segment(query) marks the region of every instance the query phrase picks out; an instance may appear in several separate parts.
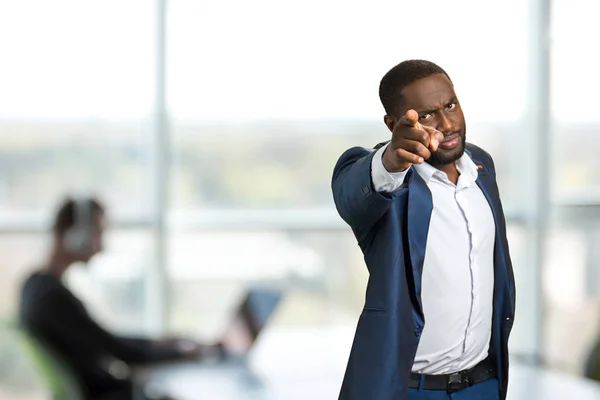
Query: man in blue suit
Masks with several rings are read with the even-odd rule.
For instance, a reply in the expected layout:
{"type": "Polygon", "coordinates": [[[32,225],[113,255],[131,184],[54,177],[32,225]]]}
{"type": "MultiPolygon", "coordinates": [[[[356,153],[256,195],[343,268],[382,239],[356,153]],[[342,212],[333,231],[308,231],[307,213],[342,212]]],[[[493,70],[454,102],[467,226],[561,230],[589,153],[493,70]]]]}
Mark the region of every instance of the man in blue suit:
{"type": "Polygon", "coordinates": [[[338,212],[353,230],[364,256],[369,273],[365,304],[359,319],[339,399],[344,400],[494,400],[506,398],[508,379],[508,340],[513,322],[515,302],[514,279],[506,235],[505,221],[496,181],[496,170],[491,156],[479,147],[466,142],[465,120],[451,80],[444,70],[434,63],[422,60],[409,60],[396,65],[381,80],[379,94],[386,113],[384,121],[392,134],[391,141],[379,145],[373,150],[357,147],[347,150],[339,159],[334,170],[332,183],[333,195],[338,212]]]}

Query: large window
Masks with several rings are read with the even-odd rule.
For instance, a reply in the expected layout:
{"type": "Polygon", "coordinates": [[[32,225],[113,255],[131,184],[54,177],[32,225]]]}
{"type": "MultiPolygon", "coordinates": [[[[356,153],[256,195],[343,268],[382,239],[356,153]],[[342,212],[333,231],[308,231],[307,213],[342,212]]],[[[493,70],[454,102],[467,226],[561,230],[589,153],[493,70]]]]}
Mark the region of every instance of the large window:
{"type": "MultiPolygon", "coordinates": [[[[0,77],[0,252],[0,314],[11,315],[16,308],[19,282],[45,255],[50,214],[61,197],[70,192],[96,192],[107,205],[111,223],[106,252],[85,269],[74,269],[67,280],[102,321],[118,331],[141,331],[160,324],[157,330],[216,336],[247,285],[265,281],[286,288],[289,293],[276,321],[280,324],[354,323],[363,301],[367,272],[352,234],[335,212],[330,189],[331,172],[342,151],[354,145],[369,147],[389,138],[378,97],[378,81],[389,68],[405,58],[427,58],[440,64],[452,78],[465,111],[469,139],[493,155],[509,227],[509,237],[519,292],[518,314],[511,346],[517,353],[536,354],[537,329],[530,316],[539,311],[532,269],[537,260],[531,244],[536,232],[534,199],[538,185],[533,164],[539,151],[533,144],[541,133],[528,129],[536,110],[529,98],[536,75],[530,71],[533,54],[529,41],[533,29],[528,2],[432,1],[425,3],[384,0],[361,4],[339,0],[311,1],[165,0],[166,12],[161,14],[161,3],[138,0],[91,2],[59,0],[48,3],[23,1],[0,3],[0,49],[3,55],[0,77]]],[[[545,133],[552,142],[552,200],[556,205],[549,244],[567,243],[572,259],[549,247],[544,272],[544,328],[548,334],[544,356],[553,363],[573,370],[595,334],[595,324],[576,329],[586,337],[560,355],[553,350],[566,343],[571,327],[596,317],[600,278],[594,271],[600,260],[591,238],[596,237],[600,168],[594,150],[600,143],[597,116],[589,109],[598,81],[593,79],[593,9],[598,8],[592,0],[572,2],[554,0],[552,43],[552,131],[545,133]],[[580,297],[564,297],[563,283],[580,297]],[[586,231],[579,222],[590,221],[586,231]]]]}
{"type": "MultiPolygon", "coordinates": [[[[383,122],[383,111],[378,96],[378,82],[387,70],[405,58],[426,58],[441,64],[452,78],[466,114],[469,140],[479,144],[494,156],[499,173],[499,183],[511,228],[516,273],[526,268],[527,213],[531,208],[527,201],[535,187],[529,182],[513,178],[522,174],[520,163],[528,152],[519,145],[527,115],[528,41],[528,6],[526,2],[429,2],[427,7],[389,0],[363,5],[334,0],[317,2],[233,1],[204,2],[171,0],[167,20],[167,92],[173,160],[171,175],[171,256],[166,266],[171,281],[171,328],[179,330],[209,330],[207,318],[218,322],[220,314],[208,318],[209,310],[225,309],[235,302],[235,291],[253,281],[277,277],[285,282],[297,274],[295,296],[289,297],[290,310],[308,310],[297,314],[296,321],[345,321],[353,324],[364,297],[366,270],[355,241],[334,210],[330,186],[333,165],[345,149],[354,146],[371,147],[391,136],[383,122]],[[221,220],[228,232],[214,235],[211,231],[221,220]],[[297,214],[303,218],[305,232],[297,235],[297,214]],[[280,211],[278,220],[265,222],[272,210],[280,211]],[[310,262],[299,262],[307,251],[313,256],[310,262]],[[319,273],[309,278],[316,265],[319,273]]],[[[528,335],[528,324],[517,322],[514,346],[525,352],[533,352],[523,338],[528,335]]],[[[532,308],[527,297],[520,307],[532,308]]]]}
{"type": "Polygon", "coordinates": [[[578,0],[574,1],[554,0],[552,14],[551,104],[553,149],[550,157],[553,174],[551,182],[554,211],[551,234],[547,246],[547,259],[543,276],[545,307],[544,331],[546,335],[544,356],[547,363],[579,373],[592,348],[599,338],[600,294],[600,254],[598,247],[600,236],[600,162],[597,149],[600,145],[600,115],[593,110],[596,106],[595,94],[600,88],[600,80],[594,75],[600,64],[600,59],[587,49],[595,46],[594,38],[600,34],[600,29],[594,18],[600,11],[600,4],[592,0],[578,0]],[[577,339],[573,340],[573,331],[577,339]]]}
{"type": "Polygon", "coordinates": [[[383,1],[367,6],[336,0],[322,2],[234,1],[203,2],[176,0],[169,2],[167,79],[174,152],[172,210],[226,208],[282,208],[331,207],[330,180],[333,164],[342,151],[353,145],[372,146],[390,136],[382,121],[383,111],[378,98],[378,81],[388,69],[403,59],[422,58],[434,60],[444,67],[454,80],[467,117],[469,138],[490,150],[502,168],[502,183],[509,208],[518,208],[520,190],[514,190],[508,179],[515,171],[513,165],[520,155],[514,143],[521,133],[519,128],[526,112],[527,44],[522,38],[527,35],[527,4],[519,1],[485,4],[475,1],[456,3],[440,1],[430,2],[426,19],[401,17],[425,12],[420,6],[411,7],[401,2],[383,1]]]}
{"type": "MultiPolygon", "coordinates": [[[[3,315],[15,313],[19,284],[31,270],[40,267],[47,253],[48,235],[51,214],[65,195],[94,193],[106,204],[110,218],[119,225],[144,226],[152,210],[150,166],[154,80],[154,8],[151,1],[124,1],[86,2],[59,0],[50,2],[26,1],[0,3],[0,51],[2,55],[2,72],[0,78],[0,227],[2,231],[0,269],[2,285],[0,307],[3,315]]],[[[143,327],[135,317],[143,314],[143,297],[134,302],[137,281],[144,281],[145,271],[154,260],[151,255],[153,237],[141,229],[132,232],[109,234],[106,268],[75,271],[75,275],[95,273],[105,276],[111,267],[118,272],[90,286],[95,290],[83,290],[84,280],[75,278],[74,289],[101,297],[94,304],[102,303],[113,309],[113,322],[121,328],[143,327]]],[[[102,257],[93,263],[102,264],[102,257]]]]}
{"type": "Polygon", "coordinates": [[[0,47],[3,55],[0,98],[0,210],[5,218],[15,217],[18,212],[48,211],[50,205],[66,192],[73,190],[93,190],[98,192],[116,212],[134,213],[148,210],[148,152],[153,86],[153,8],[150,3],[141,1],[89,3],[60,0],[49,3],[28,1],[4,2],[0,6],[0,47]]]}
{"type": "Polygon", "coordinates": [[[600,88],[600,80],[595,77],[593,72],[600,68],[600,59],[587,50],[593,45],[593,38],[600,34],[600,29],[593,18],[600,12],[600,4],[592,0],[578,0],[574,1],[554,0],[552,16],[552,62],[551,66],[552,78],[552,119],[555,137],[553,154],[556,161],[554,170],[555,176],[553,188],[556,200],[561,203],[596,204],[600,203],[600,161],[597,155],[597,145],[600,138],[600,115],[588,108],[589,104],[596,104],[595,94],[600,88]]]}

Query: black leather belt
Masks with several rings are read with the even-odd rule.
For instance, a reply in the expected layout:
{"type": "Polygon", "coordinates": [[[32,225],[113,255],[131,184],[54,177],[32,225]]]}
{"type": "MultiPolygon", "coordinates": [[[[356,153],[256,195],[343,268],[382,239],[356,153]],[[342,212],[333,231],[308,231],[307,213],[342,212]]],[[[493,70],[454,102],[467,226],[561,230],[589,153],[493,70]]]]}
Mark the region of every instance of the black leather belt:
{"type": "Polygon", "coordinates": [[[410,388],[421,388],[425,390],[445,390],[450,393],[464,389],[497,376],[495,368],[488,357],[472,368],[451,374],[443,375],[428,375],[415,373],[411,373],[409,384],[410,388]],[[421,377],[423,377],[423,385],[420,387],[421,377]]]}

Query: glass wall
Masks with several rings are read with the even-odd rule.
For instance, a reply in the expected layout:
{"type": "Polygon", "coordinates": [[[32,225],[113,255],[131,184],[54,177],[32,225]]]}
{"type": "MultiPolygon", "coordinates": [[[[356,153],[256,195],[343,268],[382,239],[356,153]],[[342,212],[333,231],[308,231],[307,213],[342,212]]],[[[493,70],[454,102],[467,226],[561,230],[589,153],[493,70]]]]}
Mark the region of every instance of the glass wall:
{"type": "MultiPolygon", "coordinates": [[[[285,283],[291,280],[302,294],[288,299],[290,309],[308,309],[287,322],[344,321],[353,325],[362,304],[366,274],[362,257],[348,228],[339,220],[333,207],[330,186],[332,168],[343,150],[356,145],[370,147],[389,138],[378,96],[379,79],[396,63],[409,58],[428,58],[442,65],[451,76],[466,113],[469,140],[481,145],[494,156],[499,172],[499,183],[512,229],[511,242],[519,250],[526,239],[528,202],[535,187],[513,177],[521,173],[519,162],[527,152],[518,143],[527,113],[528,42],[528,3],[514,1],[491,4],[474,1],[455,3],[432,1],[435,14],[399,1],[381,1],[364,4],[332,0],[321,2],[234,1],[202,2],[177,0],[169,2],[167,26],[167,102],[171,118],[170,128],[173,157],[170,205],[172,252],[167,268],[174,295],[170,314],[173,329],[209,329],[200,323],[201,307],[223,307],[236,303],[232,291],[252,280],[276,277],[285,283]],[[310,262],[290,264],[286,259],[307,252],[313,255],[310,262]],[[276,223],[262,230],[262,220],[276,210],[280,213],[276,223]],[[309,278],[291,279],[319,267],[312,293],[309,278]],[[221,219],[227,226],[216,241],[212,231],[221,219]],[[304,218],[303,233],[296,234],[296,216],[304,218]],[[213,272],[236,271],[229,280],[213,272]],[[195,271],[179,281],[183,268],[195,271]],[[290,247],[284,256],[276,250],[283,246],[290,247]]],[[[526,268],[526,250],[513,252],[516,271],[526,268]]],[[[533,342],[516,339],[514,346],[533,342]]],[[[534,335],[523,328],[520,336],[534,335]]],[[[526,301],[519,307],[532,308],[526,301]]]]}
{"type": "Polygon", "coordinates": [[[600,115],[594,111],[597,101],[595,93],[600,89],[600,81],[595,72],[600,66],[600,60],[589,49],[595,46],[595,39],[600,33],[600,28],[594,18],[600,11],[600,4],[592,0],[578,0],[574,1],[554,0],[552,14],[551,105],[553,144],[551,157],[552,173],[552,198],[554,209],[550,237],[547,246],[548,255],[543,277],[543,285],[545,304],[544,330],[546,334],[545,353],[547,363],[574,372],[582,372],[583,363],[599,336],[600,296],[600,253],[597,248],[600,241],[600,161],[597,148],[600,144],[600,115]]]}
{"type": "Polygon", "coordinates": [[[552,186],[553,216],[543,273],[543,327],[533,325],[529,316],[540,311],[534,302],[537,292],[527,290],[532,266],[531,234],[535,228],[532,211],[537,182],[529,171],[537,149],[530,145],[537,134],[526,129],[534,111],[528,102],[532,56],[528,39],[532,34],[529,2],[433,1],[422,3],[384,0],[361,3],[342,1],[167,1],[165,40],[165,71],[157,66],[157,3],[138,0],[93,2],[59,0],[50,3],[29,1],[0,3],[0,49],[4,57],[0,80],[0,260],[0,315],[14,316],[20,281],[43,261],[47,246],[46,230],[52,212],[64,193],[95,192],[107,205],[111,223],[106,252],[84,269],[73,269],[68,281],[100,319],[116,331],[147,331],[166,309],[166,320],[160,331],[216,337],[246,286],[262,281],[285,287],[289,294],[275,321],[279,326],[355,324],[363,302],[367,273],[352,234],[336,214],[330,191],[331,171],[342,151],[354,145],[369,147],[388,138],[377,88],[383,74],[402,59],[423,58],[438,62],[451,76],[465,111],[469,139],[493,155],[509,227],[509,239],[518,287],[518,313],[511,345],[515,353],[535,355],[537,330],[542,328],[545,339],[543,358],[555,366],[578,372],[583,355],[596,334],[600,277],[596,271],[600,256],[594,246],[598,233],[599,164],[594,152],[599,143],[598,118],[593,111],[594,64],[590,7],[598,8],[593,1],[553,1],[552,38],[552,132],[546,132],[552,144],[552,186]],[[168,279],[158,308],[148,304],[148,290],[164,275],[168,279]],[[162,177],[166,176],[166,203],[156,200],[162,177]],[[156,113],[167,112],[167,126],[156,126],[156,113]],[[156,248],[165,249],[164,262],[156,258],[156,248]],[[164,78],[165,98],[156,88],[164,78]],[[156,168],[159,160],[166,160],[166,170],[156,168]],[[580,332],[581,340],[572,341],[571,332],[580,332]],[[159,216],[166,215],[166,227],[161,226],[159,216]]]}
{"type": "MultiPolygon", "coordinates": [[[[153,237],[144,229],[150,214],[152,177],[149,171],[151,142],[154,81],[154,5],[149,1],[130,1],[84,2],[59,0],[50,2],[26,1],[0,3],[0,50],[2,54],[2,71],[0,78],[0,227],[1,234],[0,279],[2,285],[0,306],[3,316],[15,313],[19,284],[31,270],[40,267],[46,255],[49,238],[47,234],[52,213],[66,194],[97,194],[107,206],[113,229],[107,239],[107,253],[93,262],[88,271],[72,271],[77,275],[103,276],[91,286],[94,290],[81,290],[102,300],[89,302],[94,305],[101,303],[113,310],[114,325],[124,329],[143,328],[132,316],[144,314],[143,297],[133,301],[139,291],[132,286],[144,283],[146,267],[154,261],[150,253],[153,237]],[[131,307],[123,314],[124,306],[131,307]]],[[[74,275],[74,289],[83,289],[83,281],[74,275]]]]}

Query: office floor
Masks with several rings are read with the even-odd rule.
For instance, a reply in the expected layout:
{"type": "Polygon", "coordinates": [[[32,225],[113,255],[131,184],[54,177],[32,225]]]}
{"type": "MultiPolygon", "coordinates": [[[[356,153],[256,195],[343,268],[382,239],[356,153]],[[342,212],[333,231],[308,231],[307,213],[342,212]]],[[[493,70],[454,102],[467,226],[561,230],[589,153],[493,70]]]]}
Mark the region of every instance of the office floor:
{"type": "MultiPolygon", "coordinates": [[[[250,371],[240,365],[215,365],[196,363],[181,364],[159,367],[146,371],[155,381],[156,385],[183,400],[329,400],[337,398],[339,388],[343,375],[353,332],[350,327],[345,328],[284,330],[267,332],[258,344],[249,362],[250,371]]],[[[556,372],[540,370],[512,362],[508,400],[600,400],[600,385],[577,377],[556,372]]]]}

